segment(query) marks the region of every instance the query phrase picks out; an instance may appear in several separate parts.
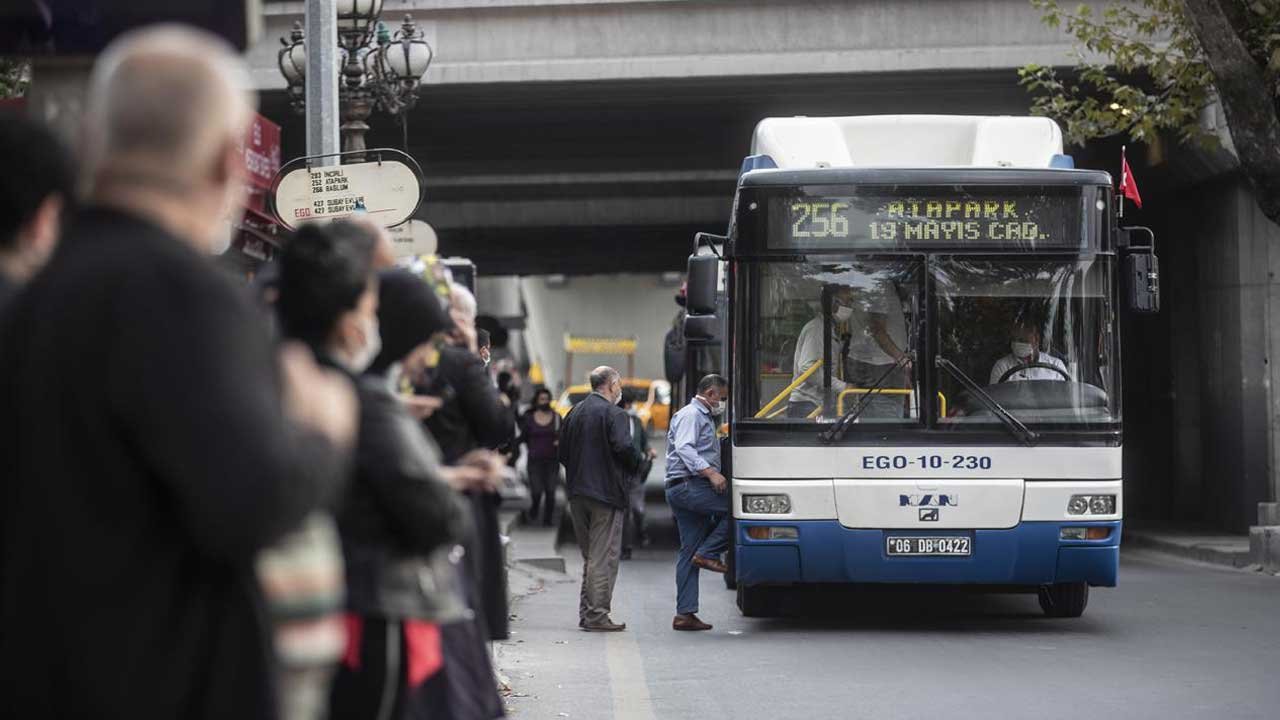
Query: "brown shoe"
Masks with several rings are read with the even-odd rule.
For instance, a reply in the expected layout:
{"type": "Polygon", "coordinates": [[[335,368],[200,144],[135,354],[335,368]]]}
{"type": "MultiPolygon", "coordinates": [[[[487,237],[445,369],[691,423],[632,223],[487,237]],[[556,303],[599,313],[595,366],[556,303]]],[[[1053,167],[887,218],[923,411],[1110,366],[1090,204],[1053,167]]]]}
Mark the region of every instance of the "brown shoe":
{"type": "Polygon", "coordinates": [[[695,555],[692,560],[692,564],[698,567],[709,571],[723,574],[727,573],[727,566],[722,562],[716,559],[695,555]]]}
{"type": "Polygon", "coordinates": [[[606,617],[606,620],[593,624],[583,624],[582,629],[587,632],[618,632],[626,630],[626,623],[615,623],[610,619],[606,617]]]}
{"type": "Polygon", "coordinates": [[[690,613],[688,614],[678,614],[674,616],[672,624],[673,630],[682,631],[698,631],[711,630],[713,626],[700,620],[695,614],[690,613]]]}

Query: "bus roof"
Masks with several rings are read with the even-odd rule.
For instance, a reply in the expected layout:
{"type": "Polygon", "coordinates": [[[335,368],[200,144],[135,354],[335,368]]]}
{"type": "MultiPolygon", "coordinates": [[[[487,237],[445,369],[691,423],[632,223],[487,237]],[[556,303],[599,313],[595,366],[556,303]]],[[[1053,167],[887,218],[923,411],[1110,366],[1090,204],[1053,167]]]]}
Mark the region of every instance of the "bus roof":
{"type": "Polygon", "coordinates": [[[766,118],[756,126],[752,144],[752,156],[769,156],[771,165],[780,169],[804,169],[850,167],[969,167],[1044,168],[1068,166],[1070,159],[1063,155],[1062,132],[1053,120],[1041,117],[920,115],[880,115],[872,116],[766,118]]]}
{"type": "Polygon", "coordinates": [[[754,170],[743,175],[740,182],[742,187],[778,187],[808,185],[1008,185],[1023,186],[1046,185],[1083,186],[1111,186],[1111,175],[1105,171],[1089,169],[1018,169],[938,167],[934,168],[847,168],[754,170]]]}

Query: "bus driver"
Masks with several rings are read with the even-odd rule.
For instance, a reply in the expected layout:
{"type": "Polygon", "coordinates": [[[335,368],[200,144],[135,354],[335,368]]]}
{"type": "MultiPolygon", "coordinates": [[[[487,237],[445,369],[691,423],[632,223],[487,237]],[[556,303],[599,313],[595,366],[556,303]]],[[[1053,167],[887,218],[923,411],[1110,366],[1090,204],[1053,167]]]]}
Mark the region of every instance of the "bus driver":
{"type": "Polygon", "coordinates": [[[1022,367],[1022,369],[1009,375],[1004,381],[1047,380],[1068,381],[1070,377],[1063,362],[1049,353],[1041,353],[1042,336],[1038,327],[1029,321],[1021,320],[1016,323],[1011,334],[1010,353],[996,361],[991,371],[989,384],[994,385],[1002,381],[1003,376],[1012,369],[1022,367]]]}

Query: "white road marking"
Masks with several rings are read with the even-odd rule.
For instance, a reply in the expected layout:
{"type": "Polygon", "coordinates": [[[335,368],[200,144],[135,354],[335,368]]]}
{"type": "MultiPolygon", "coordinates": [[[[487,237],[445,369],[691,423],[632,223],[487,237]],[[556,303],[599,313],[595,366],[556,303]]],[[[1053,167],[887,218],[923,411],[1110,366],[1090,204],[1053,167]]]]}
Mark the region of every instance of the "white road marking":
{"type": "Polygon", "coordinates": [[[644,672],[643,662],[635,636],[630,630],[607,635],[606,656],[613,701],[613,720],[656,720],[644,672]]]}

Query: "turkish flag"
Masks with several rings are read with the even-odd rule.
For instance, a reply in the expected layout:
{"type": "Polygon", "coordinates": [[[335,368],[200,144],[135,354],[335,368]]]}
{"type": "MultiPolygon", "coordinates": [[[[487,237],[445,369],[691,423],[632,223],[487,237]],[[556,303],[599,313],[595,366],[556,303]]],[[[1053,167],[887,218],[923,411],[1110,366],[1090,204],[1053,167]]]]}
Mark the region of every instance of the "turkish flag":
{"type": "Polygon", "coordinates": [[[1123,196],[1133,201],[1136,206],[1140,209],[1142,206],[1142,202],[1136,182],[1126,158],[1125,150],[1122,146],[1122,171],[1120,185],[1120,190],[1123,196]]]}

